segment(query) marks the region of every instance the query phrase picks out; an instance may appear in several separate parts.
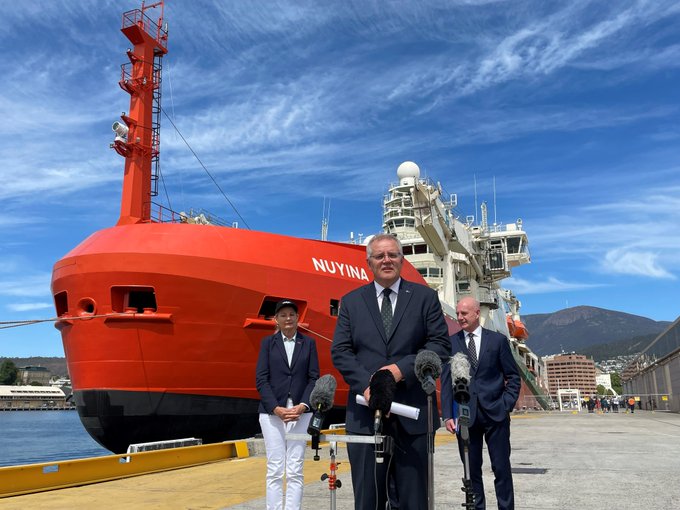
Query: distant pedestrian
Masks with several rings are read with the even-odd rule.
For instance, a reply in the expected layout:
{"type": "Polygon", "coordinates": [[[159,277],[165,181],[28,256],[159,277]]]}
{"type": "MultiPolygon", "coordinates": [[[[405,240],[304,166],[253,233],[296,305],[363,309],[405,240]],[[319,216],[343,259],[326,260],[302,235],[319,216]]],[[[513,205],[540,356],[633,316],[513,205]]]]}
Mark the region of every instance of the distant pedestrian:
{"type": "Polygon", "coordinates": [[[620,397],[616,396],[612,398],[612,410],[614,413],[618,413],[619,407],[619,398],[620,397]]]}
{"type": "Polygon", "coordinates": [[[595,403],[596,397],[592,396],[594,397],[589,398],[587,404],[588,411],[589,413],[593,413],[595,408],[595,403]]]}
{"type": "Polygon", "coordinates": [[[631,413],[634,413],[635,407],[635,399],[632,397],[631,396],[628,400],[628,406],[631,413]]]}

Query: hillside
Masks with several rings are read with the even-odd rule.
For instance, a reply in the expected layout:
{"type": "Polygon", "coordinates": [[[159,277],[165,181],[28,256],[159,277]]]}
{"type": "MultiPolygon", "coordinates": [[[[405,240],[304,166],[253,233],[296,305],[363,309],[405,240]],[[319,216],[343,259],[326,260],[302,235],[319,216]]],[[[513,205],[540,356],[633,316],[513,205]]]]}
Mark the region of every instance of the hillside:
{"type": "Polygon", "coordinates": [[[597,361],[601,361],[614,358],[617,356],[627,356],[636,354],[646,347],[656,338],[657,334],[651,334],[636,337],[622,341],[593,345],[582,349],[578,352],[597,361]]]}
{"type": "Polygon", "coordinates": [[[68,372],[65,357],[38,357],[22,358],[0,357],[0,365],[5,359],[12,361],[17,367],[36,366],[40,366],[48,368],[53,376],[66,376],[68,372]]]}
{"type": "Polygon", "coordinates": [[[527,343],[538,355],[545,355],[575,351],[579,353],[601,344],[618,344],[612,348],[617,351],[622,349],[628,351],[620,354],[630,354],[631,349],[638,352],[648,345],[649,341],[668,327],[671,323],[667,321],[657,321],[636,315],[588,306],[578,306],[547,314],[522,315],[522,319],[531,334],[527,343]],[[634,340],[635,337],[646,337],[642,340],[638,339],[634,340]],[[618,345],[619,342],[630,343],[618,345]]]}

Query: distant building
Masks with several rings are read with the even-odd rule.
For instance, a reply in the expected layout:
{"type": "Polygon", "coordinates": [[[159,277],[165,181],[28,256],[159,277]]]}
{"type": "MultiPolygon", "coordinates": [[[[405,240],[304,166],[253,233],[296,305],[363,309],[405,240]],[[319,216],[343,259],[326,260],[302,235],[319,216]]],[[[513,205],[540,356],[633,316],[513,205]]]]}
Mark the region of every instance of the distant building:
{"type": "Polygon", "coordinates": [[[625,369],[622,376],[624,394],[640,397],[641,407],[650,410],[659,409],[676,412],[680,412],[680,317],[663,332],[654,339],[625,369]]]}
{"type": "Polygon", "coordinates": [[[594,361],[583,355],[573,353],[556,355],[551,358],[545,358],[547,376],[550,394],[556,397],[559,389],[579,389],[582,396],[588,396],[596,393],[596,375],[594,361]]]}
{"type": "Polygon", "coordinates": [[[15,410],[68,409],[72,408],[71,404],[66,402],[66,398],[64,392],[59,388],[48,386],[26,386],[0,385],[0,411],[15,410]]]}
{"type": "Polygon", "coordinates": [[[18,368],[18,378],[17,383],[25,385],[30,385],[34,383],[42,385],[49,385],[52,374],[48,368],[39,366],[27,366],[18,368]]]}

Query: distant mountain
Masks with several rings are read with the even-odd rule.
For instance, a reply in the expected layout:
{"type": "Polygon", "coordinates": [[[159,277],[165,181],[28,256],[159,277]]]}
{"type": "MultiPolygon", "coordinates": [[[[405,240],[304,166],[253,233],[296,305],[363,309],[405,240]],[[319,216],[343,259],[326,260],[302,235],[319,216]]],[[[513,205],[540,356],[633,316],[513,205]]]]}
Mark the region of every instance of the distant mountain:
{"type": "Polygon", "coordinates": [[[634,349],[638,352],[648,345],[649,340],[643,345],[641,339],[634,340],[635,337],[650,337],[650,341],[672,323],[667,321],[657,321],[636,315],[588,306],[578,306],[547,314],[522,315],[522,319],[529,332],[528,346],[539,355],[547,355],[573,351],[581,353],[595,346],[629,341],[630,345],[618,345],[614,350],[625,349],[634,349]],[[638,347],[632,347],[637,343],[638,347]]]}

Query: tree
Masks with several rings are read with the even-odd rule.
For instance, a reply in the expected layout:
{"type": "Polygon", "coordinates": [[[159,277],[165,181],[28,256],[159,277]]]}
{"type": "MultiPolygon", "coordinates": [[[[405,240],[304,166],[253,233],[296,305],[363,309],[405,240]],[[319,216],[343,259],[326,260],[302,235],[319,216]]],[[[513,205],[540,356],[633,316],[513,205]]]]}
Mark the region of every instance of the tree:
{"type": "Polygon", "coordinates": [[[597,384],[597,395],[606,395],[607,391],[605,387],[603,385],[599,384],[598,386],[597,384]]]}
{"type": "Polygon", "coordinates": [[[14,363],[9,360],[4,360],[0,366],[0,384],[5,385],[11,385],[15,384],[18,378],[18,369],[14,363]]]}
{"type": "Polygon", "coordinates": [[[621,379],[621,375],[618,373],[614,372],[612,373],[611,374],[611,383],[612,387],[616,393],[620,395],[623,393],[623,389],[621,379]]]}

